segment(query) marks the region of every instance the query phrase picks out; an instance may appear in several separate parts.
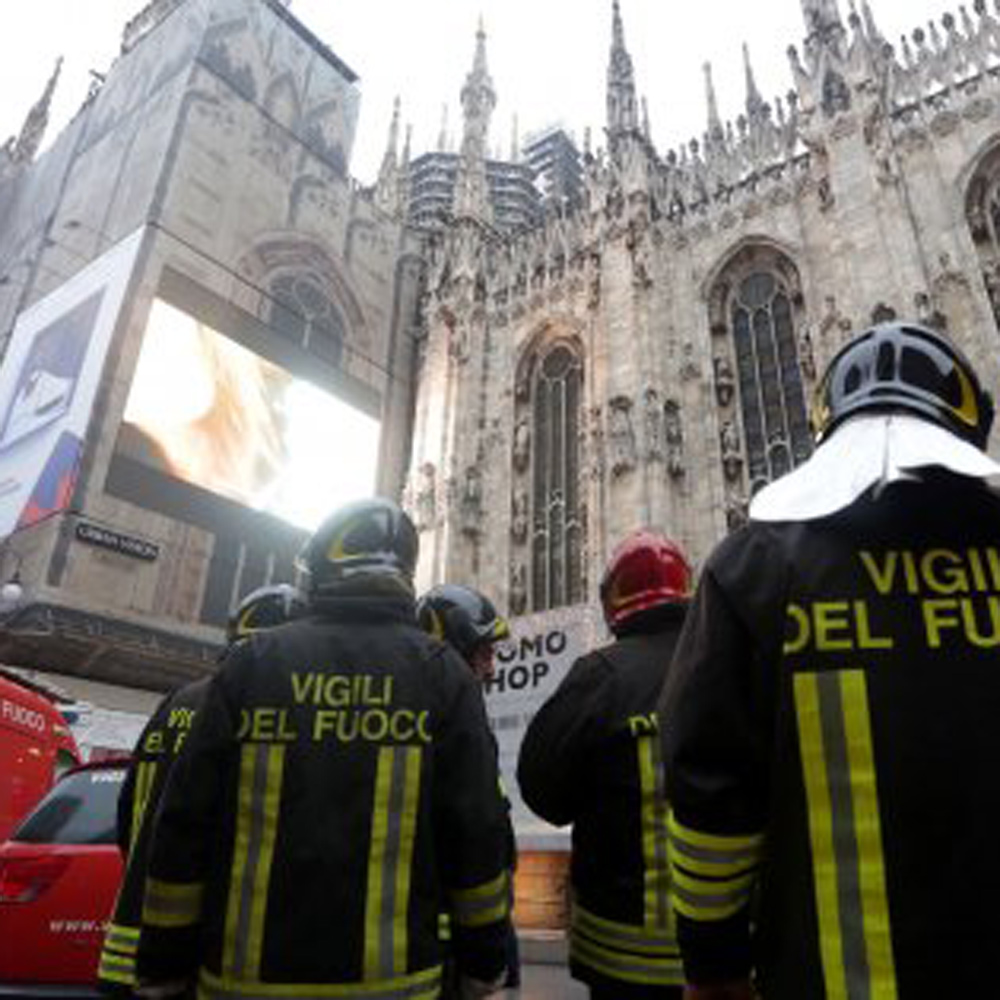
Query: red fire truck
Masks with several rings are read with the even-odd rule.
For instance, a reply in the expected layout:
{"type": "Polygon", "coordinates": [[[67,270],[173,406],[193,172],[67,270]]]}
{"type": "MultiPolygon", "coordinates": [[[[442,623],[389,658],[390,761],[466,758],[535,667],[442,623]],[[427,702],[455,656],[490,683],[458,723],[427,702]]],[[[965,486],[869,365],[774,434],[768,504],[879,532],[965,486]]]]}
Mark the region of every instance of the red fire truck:
{"type": "Polygon", "coordinates": [[[18,821],[48,792],[59,775],[80,762],[80,753],[71,731],[51,696],[35,685],[0,666],[0,842],[4,841],[18,821]]]}

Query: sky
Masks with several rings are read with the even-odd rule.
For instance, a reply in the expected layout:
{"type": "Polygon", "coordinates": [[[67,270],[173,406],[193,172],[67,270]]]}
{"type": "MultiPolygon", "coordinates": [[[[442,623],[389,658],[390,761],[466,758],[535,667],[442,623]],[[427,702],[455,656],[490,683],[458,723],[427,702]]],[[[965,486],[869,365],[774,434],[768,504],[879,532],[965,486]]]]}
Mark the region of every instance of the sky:
{"type": "MultiPolygon", "coordinates": [[[[444,105],[448,104],[450,133],[459,141],[461,128],[459,92],[472,63],[477,23],[481,15],[487,32],[487,58],[498,100],[491,124],[490,148],[509,155],[515,113],[520,136],[559,121],[574,132],[581,145],[585,126],[591,127],[594,147],[602,145],[606,69],[611,36],[611,0],[292,0],[291,10],[360,76],[361,110],[351,169],[362,183],[373,182],[385,148],[394,96],[401,97],[403,122],[413,124],[413,155],[436,147],[444,105]]],[[[769,101],[791,88],[786,46],[800,43],[804,32],[800,0],[620,0],[626,45],[633,59],[638,92],[647,98],[653,138],[661,153],[701,134],[706,124],[703,63],[710,60],[723,119],[735,118],[742,109],[745,92],[741,45],[748,43],[758,88],[769,101]]],[[[17,131],[61,54],[65,60],[48,139],[72,116],[87,92],[90,70],[105,72],[117,54],[123,24],[144,6],[144,0],[37,0],[16,4],[6,0],[0,43],[0,140],[17,131]]],[[[958,7],[943,0],[870,0],[882,33],[898,47],[899,35],[958,7]]]]}

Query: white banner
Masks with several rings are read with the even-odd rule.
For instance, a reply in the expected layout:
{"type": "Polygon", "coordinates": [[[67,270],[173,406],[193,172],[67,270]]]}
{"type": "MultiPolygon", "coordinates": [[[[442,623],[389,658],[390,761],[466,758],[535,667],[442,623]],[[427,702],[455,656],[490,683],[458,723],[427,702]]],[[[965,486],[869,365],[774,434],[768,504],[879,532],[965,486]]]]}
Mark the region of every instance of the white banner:
{"type": "Polygon", "coordinates": [[[67,507],[75,485],[87,428],[108,349],[142,235],[140,228],[19,315],[0,372],[0,537],[23,528],[67,507]]]}
{"type": "Polygon", "coordinates": [[[510,619],[511,638],[496,646],[494,678],[484,687],[488,717],[498,742],[501,775],[512,806],[512,816],[521,849],[566,849],[569,845],[569,829],[559,830],[535,816],[521,799],[516,777],[517,759],[525,729],[537,710],[556,689],[577,658],[608,639],[598,610],[589,606],[576,606],[510,619]]]}

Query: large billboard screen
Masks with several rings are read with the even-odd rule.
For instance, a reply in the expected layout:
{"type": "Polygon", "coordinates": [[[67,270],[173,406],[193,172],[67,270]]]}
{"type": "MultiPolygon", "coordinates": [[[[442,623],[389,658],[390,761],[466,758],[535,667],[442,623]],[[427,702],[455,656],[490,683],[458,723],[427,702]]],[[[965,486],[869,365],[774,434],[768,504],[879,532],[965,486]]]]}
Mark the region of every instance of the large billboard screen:
{"type": "Polygon", "coordinates": [[[157,297],[152,304],[117,443],[121,455],[164,474],[305,529],[314,528],[324,516],[344,502],[373,494],[376,478],[380,422],[311,381],[280,367],[176,306],[157,297]]]}
{"type": "Polygon", "coordinates": [[[92,407],[141,238],[139,229],[19,315],[0,372],[0,537],[22,529],[68,507],[75,488],[92,407]]]}

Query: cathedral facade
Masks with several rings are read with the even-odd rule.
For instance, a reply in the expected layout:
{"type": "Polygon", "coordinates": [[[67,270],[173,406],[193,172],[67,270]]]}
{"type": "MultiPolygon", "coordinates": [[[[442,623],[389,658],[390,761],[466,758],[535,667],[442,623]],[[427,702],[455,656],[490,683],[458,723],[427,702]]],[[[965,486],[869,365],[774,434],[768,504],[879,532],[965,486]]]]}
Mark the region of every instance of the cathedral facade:
{"type": "Polygon", "coordinates": [[[1000,386],[997,315],[1000,304],[1000,15],[983,0],[891,47],[866,1],[845,17],[834,0],[803,0],[805,45],[788,51],[795,86],[783,101],[765,102],[747,61],[745,109],[734,122],[722,122],[706,65],[707,122],[703,137],[666,154],[653,147],[641,105],[618,0],[614,0],[607,91],[606,149],[584,152],[585,196],[580,209],[550,210],[541,224],[515,233],[498,229],[483,190],[484,137],[495,94],[481,50],[461,92],[465,125],[453,211],[443,232],[426,244],[417,393],[405,498],[422,534],[421,581],[467,581],[496,596],[513,616],[594,601],[602,568],[615,544],[631,529],[650,525],[679,540],[698,564],[725,533],[742,523],[753,491],[807,459],[812,447],[807,411],[818,373],[852,332],[891,317],[921,321],[943,329],[964,349],[989,386],[1000,386]]]}

